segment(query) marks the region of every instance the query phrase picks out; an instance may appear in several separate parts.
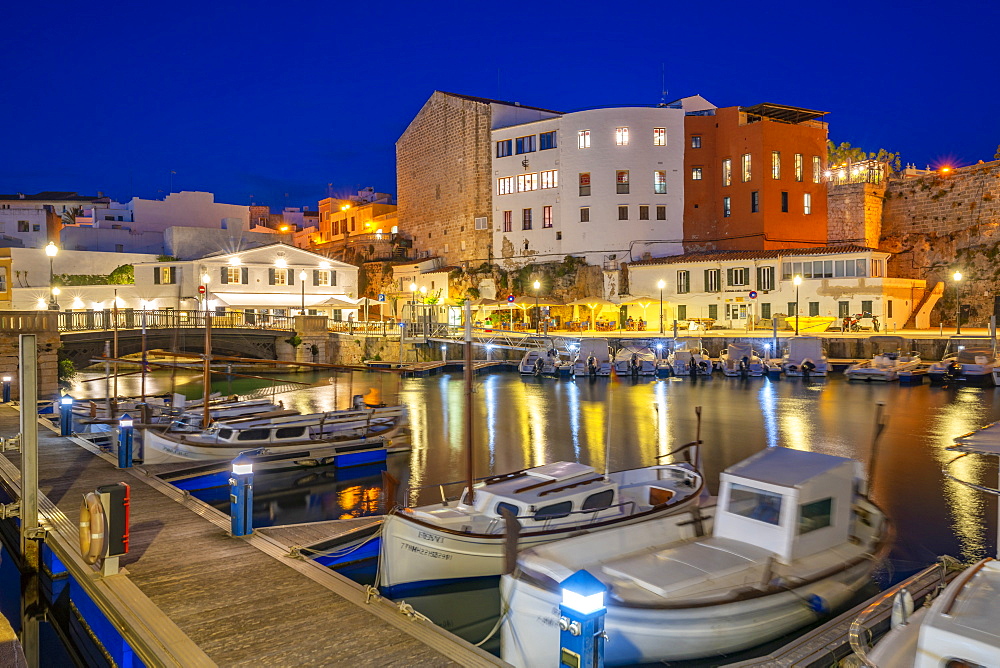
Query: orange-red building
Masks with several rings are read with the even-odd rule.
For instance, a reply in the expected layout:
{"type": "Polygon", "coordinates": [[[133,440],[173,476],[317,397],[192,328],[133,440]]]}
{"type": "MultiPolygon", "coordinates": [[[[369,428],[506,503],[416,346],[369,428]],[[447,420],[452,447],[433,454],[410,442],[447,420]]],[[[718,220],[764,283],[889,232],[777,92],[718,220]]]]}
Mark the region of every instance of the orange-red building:
{"type": "Polygon", "coordinates": [[[765,250],[827,244],[827,201],[823,174],[826,164],[827,124],[819,120],[827,113],[774,104],[760,104],[752,107],[729,107],[690,114],[685,117],[685,148],[684,241],[686,250],[714,249],[765,250]]]}

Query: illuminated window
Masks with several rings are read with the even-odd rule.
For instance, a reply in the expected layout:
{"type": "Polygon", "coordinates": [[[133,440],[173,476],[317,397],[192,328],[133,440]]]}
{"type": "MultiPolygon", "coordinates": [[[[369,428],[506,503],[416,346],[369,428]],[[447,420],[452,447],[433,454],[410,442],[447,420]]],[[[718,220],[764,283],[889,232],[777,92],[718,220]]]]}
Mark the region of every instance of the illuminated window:
{"type": "Polygon", "coordinates": [[[702,144],[702,139],[700,135],[691,135],[691,148],[696,149],[701,148],[702,144]]]}
{"type": "Polygon", "coordinates": [[[742,159],[742,182],[748,182],[752,179],[751,160],[751,154],[743,154],[742,159]]]}
{"type": "Polygon", "coordinates": [[[225,268],[226,272],[226,282],[230,284],[238,284],[242,282],[241,280],[242,268],[237,266],[230,266],[225,268]]]}
{"type": "Polygon", "coordinates": [[[621,146],[627,146],[629,143],[629,127],[616,127],[615,133],[616,145],[621,146]]]}
{"type": "Polygon", "coordinates": [[[552,212],[552,206],[543,206],[543,228],[549,228],[553,227],[552,212]]]}
{"type": "Polygon", "coordinates": [[[627,204],[622,206],[618,206],[618,220],[628,220],[629,216],[628,215],[628,208],[627,204]]]}
{"type": "Polygon", "coordinates": [[[539,186],[539,181],[537,173],[520,174],[516,177],[517,181],[517,192],[524,192],[537,190],[539,186]]]}
{"type": "Polygon", "coordinates": [[[558,170],[547,170],[541,172],[541,188],[544,189],[556,188],[558,185],[558,170]]]}
{"type": "Polygon", "coordinates": [[[795,181],[799,182],[803,181],[803,154],[794,154],[794,175],[795,181]]]}
{"type": "Polygon", "coordinates": [[[503,177],[498,179],[498,184],[497,195],[513,194],[515,185],[515,179],[512,175],[511,177],[503,177]]]}
{"type": "Polygon", "coordinates": [[[590,212],[589,207],[581,207],[580,212],[580,222],[590,222],[590,212]]]}
{"type": "Polygon", "coordinates": [[[812,173],[813,183],[821,183],[821,160],[819,156],[812,156],[812,173]]]}
{"type": "Polygon", "coordinates": [[[732,178],[732,160],[727,158],[722,163],[722,182],[723,186],[730,186],[732,178]]]}
{"type": "Polygon", "coordinates": [[[331,279],[331,271],[327,270],[313,270],[314,280],[313,282],[315,286],[328,287],[336,284],[331,279]]]}
{"type": "Polygon", "coordinates": [[[699,166],[700,167],[692,167],[691,178],[693,180],[702,180],[703,174],[703,168],[699,166]]]}
{"type": "Polygon", "coordinates": [[[503,212],[503,232],[512,232],[512,210],[507,210],[503,212]]]}
{"type": "Polygon", "coordinates": [[[616,173],[616,190],[617,194],[629,194],[629,170],[618,170],[616,173]]]}
{"type": "Polygon", "coordinates": [[[529,153],[535,151],[535,135],[516,138],[515,146],[517,154],[529,153]]]}
{"type": "Polygon", "coordinates": [[[498,141],[496,143],[496,158],[506,157],[512,155],[512,142],[511,138],[506,140],[498,141]]]}
{"type": "Polygon", "coordinates": [[[654,171],[654,194],[667,194],[666,171],[656,170],[658,171],[654,171]]]}
{"type": "Polygon", "coordinates": [[[654,142],[654,146],[666,146],[667,141],[666,130],[665,128],[653,128],[654,142]]]}
{"type": "Polygon", "coordinates": [[[553,149],[557,147],[556,131],[551,131],[549,132],[541,133],[539,136],[539,140],[540,150],[546,150],[553,149]]]}
{"type": "Polygon", "coordinates": [[[591,177],[590,173],[579,173],[579,196],[589,196],[591,193],[591,177]]]}
{"type": "Polygon", "coordinates": [[[781,164],[780,157],[780,152],[776,151],[772,151],[772,179],[780,179],[780,168],[781,164]]]}
{"type": "Polygon", "coordinates": [[[731,217],[731,197],[723,197],[723,217],[731,217]]]}
{"type": "Polygon", "coordinates": [[[804,207],[803,214],[812,214],[812,210],[811,193],[804,193],[804,199],[803,203],[804,207]]]}
{"type": "Polygon", "coordinates": [[[522,230],[532,230],[532,209],[528,208],[522,210],[522,230]]]}
{"type": "Polygon", "coordinates": [[[591,144],[590,140],[591,130],[582,130],[578,132],[578,148],[583,149],[590,148],[591,144]]]}
{"type": "Polygon", "coordinates": [[[271,268],[269,271],[270,277],[270,284],[280,286],[292,284],[289,279],[290,269],[271,268]]]}

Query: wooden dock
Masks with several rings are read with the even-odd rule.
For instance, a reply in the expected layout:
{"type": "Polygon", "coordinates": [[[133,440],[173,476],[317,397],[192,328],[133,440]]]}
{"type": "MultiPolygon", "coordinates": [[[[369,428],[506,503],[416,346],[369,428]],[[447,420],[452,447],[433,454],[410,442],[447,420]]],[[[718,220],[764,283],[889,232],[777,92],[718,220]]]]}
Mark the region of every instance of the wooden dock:
{"type": "MultiPolygon", "coordinates": [[[[367,595],[361,586],[313,562],[288,556],[289,536],[280,536],[280,529],[264,530],[244,538],[230,537],[228,516],[164,483],[141,468],[118,470],[113,459],[82,439],[58,437],[43,420],[39,430],[40,521],[48,531],[45,542],[119,630],[147,666],[234,666],[427,665],[496,666],[502,661],[431,624],[403,614],[392,602],[367,595]],[[131,485],[131,552],[121,558],[122,574],[102,577],[79,557],[77,522],[82,495],[98,486],[121,481],[131,485]]],[[[0,455],[0,477],[14,493],[20,494],[19,452],[0,455]]],[[[17,411],[0,406],[0,436],[10,437],[19,430],[17,411]]],[[[293,529],[304,539],[317,530],[293,529]]],[[[331,527],[320,527],[319,533],[329,536],[331,527]]]]}

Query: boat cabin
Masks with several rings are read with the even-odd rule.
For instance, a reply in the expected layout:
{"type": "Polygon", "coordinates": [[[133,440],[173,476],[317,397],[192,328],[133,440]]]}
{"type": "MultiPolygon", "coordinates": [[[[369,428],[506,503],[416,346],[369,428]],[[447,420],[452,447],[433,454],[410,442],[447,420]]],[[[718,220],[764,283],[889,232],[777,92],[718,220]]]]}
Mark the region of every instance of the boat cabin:
{"type": "MultiPolygon", "coordinates": [[[[486,480],[476,487],[475,510],[484,516],[493,519],[502,519],[501,510],[508,509],[526,526],[571,517],[580,518],[585,511],[599,516],[620,513],[618,484],[607,479],[590,466],[574,462],[556,462],[516,473],[486,480]]],[[[672,496],[672,491],[664,489],[664,493],[672,496]]]]}
{"type": "Polygon", "coordinates": [[[776,447],[764,450],[721,473],[719,501],[713,535],[761,547],[774,553],[780,561],[787,563],[828,549],[848,541],[853,498],[862,474],[861,465],[853,460],[819,453],[776,447]]]}

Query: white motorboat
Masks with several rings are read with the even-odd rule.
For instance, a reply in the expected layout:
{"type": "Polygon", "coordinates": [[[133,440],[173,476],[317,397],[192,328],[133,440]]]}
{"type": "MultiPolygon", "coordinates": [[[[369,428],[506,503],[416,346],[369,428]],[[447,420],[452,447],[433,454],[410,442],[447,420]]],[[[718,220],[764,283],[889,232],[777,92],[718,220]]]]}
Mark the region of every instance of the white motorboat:
{"type": "Polygon", "coordinates": [[[380,560],[380,586],[390,588],[408,584],[426,585],[458,579],[500,575],[502,571],[508,525],[501,511],[507,510],[516,521],[516,549],[524,549],[583,532],[599,532],[615,527],[670,515],[698,503],[704,482],[696,467],[687,463],[657,465],[603,475],[584,463],[558,462],[481,480],[475,485],[472,503],[468,502],[468,489],[459,500],[409,508],[387,516],[383,524],[380,560]]]}
{"type": "Polygon", "coordinates": [[[703,347],[701,338],[689,337],[680,337],[675,339],[673,349],[666,359],[674,376],[699,375],[710,375],[713,370],[713,364],[707,350],[703,347]]]}
{"type": "Polygon", "coordinates": [[[785,353],[782,360],[782,371],[785,376],[793,377],[806,376],[827,376],[829,369],[829,362],[823,347],[822,339],[818,337],[797,336],[788,339],[785,353]]]}
{"type": "Polygon", "coordinates": [[[613,365],[616,372],[621,375],[652,376],[656,374],[657,356],[651,347],[642,345],[626,344],[615,353],[613,365]]]}
{"type": "Polygon", "coordinates": [[[1000,561],[988,557],[971,566],[954,578],[945,589],[915,611],[906,580],[882,595],[859,615],[851,625],[850,639],[855,655],[863,665],[875,668],[938,668],[942,666],[969,668],[1000,667],[1000,596],[1000,561]],[[890,630],[875,643],[872,649],[867,648],[868,626],[872,617],[892,605],[892,625],[890,630]]]}
{"type": "Polygon", "coordinates": [[[873,349],[873,358],[853,365],[844,372],[848,380],[881,381],[894,381],[899,379],[901,373],[915,371],[922,363],[918,352],[908,352],[904,350],[905,340],[898,336],[870,336],[869,340],[873,349]]]}
{"type": "Polygon", "coordinates": [[[502,659],[518,667],[554,666],[558,658],[560,582],[584,569],[607,586],[605,662],[610,666],[706,657],[751,647],[801,628],[848,601],[868,581],[878,559],[888,550],[890,531],[882,511],[858,492],[862,484],[860,463],[841,457],[777,447],[765,450],[726,470],[721,476],[719,500],[711,535],[703,535],[695,524],[673,517],[558,541],[520,552],[514,572],[501,578],[501,597],[508,612],[502,631],[502,659]]]}
{"type": "Polygon", "coordinates": [[[148,464],[197,460],[206,461],[231,459],[245,450],[264,449],[268,455],[285,454],[293,458],[330,460],[342,454],[370,449],[382,449],[391,452],[409,449],[407,411],[405,406],[390,406],[379,408],[354,409],[307,415],[298,415],[270,418],[257,418],[213,423],[208,429],[197,432],[142,430],[143,461],[148,464]]]}
{"type": "Polygon", "coordinates": [[[1000,362],[997,358],[996,341],[989,337],[953,336],[948,341],[941,361],[933,363],[927,371],[931,383],[942,383],[951,380],[963,380],[967,385],[988,386],[997,384],[995,378],[1000,362]]]}
{"type": "Polygon", "coordinates": [[[610,351],[607,338],[587,338],[581,340],[577,358],[574,363],[574,374],[578,376],[585,375],[610,376],[612,366],[610,356],[610,351]]]}
{"type": "Polygon", "coordinates": [[[733,377],[745,376],[760,377],[767,374],[768,370],[759,353],[755,352],[750,344],[733,342],[720,354],[720,366],[725,376],[733,377]]]}
{"type": "Polygon", "coordinates": [[[546,355],[546,351],[539,349],[533,349],[526,352],[518,366],[519,373],[523,375],[533,375],[537,376],[543,373],[546,355]]]}

